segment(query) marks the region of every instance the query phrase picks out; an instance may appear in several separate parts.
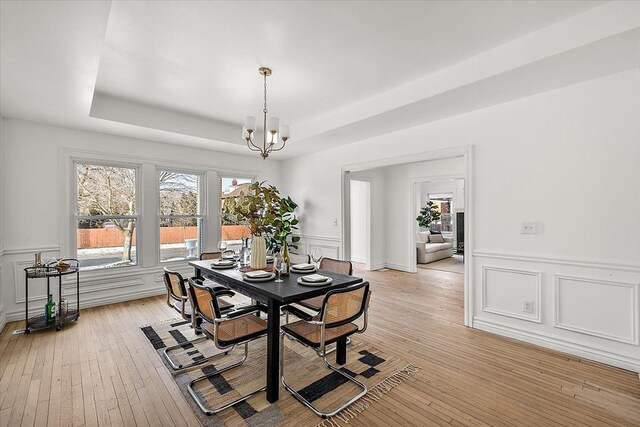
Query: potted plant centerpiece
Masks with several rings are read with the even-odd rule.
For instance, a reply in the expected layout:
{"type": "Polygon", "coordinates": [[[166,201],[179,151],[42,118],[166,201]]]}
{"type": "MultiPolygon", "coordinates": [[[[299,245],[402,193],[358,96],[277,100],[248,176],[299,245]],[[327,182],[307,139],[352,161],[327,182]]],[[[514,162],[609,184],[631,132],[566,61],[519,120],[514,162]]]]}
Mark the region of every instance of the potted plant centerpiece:
{"type": "Polygon", "coordinates": [[[239,223],[243,223],[250,228],[253,239],[251,249],[251,268],[256,269],[261,269],[267,267],[266,254],[266,238],[272,231],[274,221],[278,215],[278,209],[280,197],[277,188],[271,185],[264,185],[264,182],[255,182],[250,186],[248,191],[243,194],[238,198],[236,208],[236,218],[239,223]]]}
{"type": "Polygon", "coordinates": [[[273,252],[280,252],[287,265],[283,274],[288,274],[291,264],[288,247],[290,246],[297,249],[296,243],[300,241],[300,236],[292,235],[293,231],[298,229],[297,225],[299,221],[296,217],[294,212],[298,205],[289,197],[284,198],[280,198],[277,208],[277,215],[272,225],[271,233],[268,238],[268,247],[273,252]]]}
{"type": "Polygon", "coordinates": [[[266,252],[267,248],[274,252],[287,250],[288,243],[294,246],[300,240],[300,236],[292,236],[293,230],[296,230],[299,222],[294,213],[297,205],[290,197],[282,198],[274,185],[267,185],[263,182],[254,182],[249,188],[247,192],[238,197],[234,210],[235,222],[239,224],[244,224],[250,228],[253,239],[251,250],[251,267],[255,269],[265,268],[267,264],[266,259],[266,252]]]}

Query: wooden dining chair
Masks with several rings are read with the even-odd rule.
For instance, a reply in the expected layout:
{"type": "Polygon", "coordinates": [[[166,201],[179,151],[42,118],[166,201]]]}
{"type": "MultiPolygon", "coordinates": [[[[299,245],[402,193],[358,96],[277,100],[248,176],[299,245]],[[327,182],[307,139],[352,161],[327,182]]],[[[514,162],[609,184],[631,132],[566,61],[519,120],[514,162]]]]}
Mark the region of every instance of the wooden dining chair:
{"type": "Polygon", "coordinates": [[[202,252],[199,259],[202,260],[209,260],[218,259],[222,257],[222,252],[218,251],[213,251],[215,252],[202,252]]]}
{"type": "MultiPolygon", "coordinates": [[[[170,270],[164,267],[164,282],[167,289],[167,304],[180,313],[182,318],[186,320],[191,320],[191,325],[197,335],[201,333],[199,326],[201,321],[193,309],[193,303],[188,291],[187,280],[183,278],[179,272],[170,270]],[[171,303],[172,298],[175,301],[171,303]]],[[[203,337],[194,340],[181,343],[173,346],[167,347],[163,350],[163,355],[169,364],[174,370],[183,369],[194,364],[188,366],[176,363],[170,356],[169,353],[178,348],[182,348],[186,345],[198,343],[207,338],[203,337]]],[[[225,301],[220,301],[221,310],[226,312],[232,309],[234,305],[225,301]]],[[[216,291],[227,291],[228,289],[224,287],[211,287],[216,291]]],[[[231,292],[230,296],[235,295],[231,292]]]]}
{"type": "Polygon", "coordinates": [[[267,385],[237,399],[232,402],[216,408],[210,408],[200,398],[194,388],[195,384],[209,379],[224,372],[242,365],[248,356],[248,343],[267,335],[267,322],[254,314],[261,311],[267,312],[266,306],[259,304],[243,307],[223,314],[219,304],[218,297],[233,291],[215,291],[203,284],[200,278],[189,279],[189,291],[195,304],[198,316],[203,320],[201,327],[204,334],[208,339],[212,340],[217,348],[229,352],[237,345],[244,344],[244,354],[241,360],[225,367],[216,366],[215,372],[194,379],[188,385],[188,392],[204,414],[209,415],[218,413],[236,404],[246,400],[255,394],[265,390],[267,385]]]}
{"type": "Polygon", "coordinates": [[[167,293],[167,305],[168,305],[178,311],[183,319],[191,319],[192,311],[186,288],[186,281],[179,272],[169,270],[166,266],[163,270],[163,278],[167,293]]]}
{"type": "MultiPolygon", "coordinates": [[[[302,319],[287,325],[283,325],[281,329],[280,346],[280,372],[282,385],[298,400],[318,415],[324,418],[330,417],[338,413],[365,395],[368,390],[366,385],[357,380],[340,367],[333,366],[327,359],[327,345],[349,337],[354,334],[366,332],[368,322],[368,310],[371,294],[368,281],[344,288],[331,290],[324,296],[319,314],[308,320],[302,319]],[[316,350],[317,355],[322,357],[327,367],[360,387],[362,391],[342,405],[332,411],[326,412],[320,411],[308,400],[289,386],[286,382],[284,371],[284,336],[286,336],[316,350]],[[359,327],[355,322],[364,315],[363,327],[359,327]]],[[[291,305],[283,306],[282,310],[300,317],[300,310],[291,305]]]]}

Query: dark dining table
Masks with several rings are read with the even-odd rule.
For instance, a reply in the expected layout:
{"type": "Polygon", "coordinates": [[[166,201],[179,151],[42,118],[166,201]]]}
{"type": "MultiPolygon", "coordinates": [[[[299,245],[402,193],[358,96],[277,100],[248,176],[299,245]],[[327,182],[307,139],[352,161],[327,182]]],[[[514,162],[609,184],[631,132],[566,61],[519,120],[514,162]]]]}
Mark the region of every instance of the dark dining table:
{"type": "MultiPolygon", "coordinates": [[[[332,282],[326,286],[314,287],[299,285],[296,280],[303,274],[292,273],[288,276],[282,276],[283,283],[276,283],[275,279],[265,282],[250,282],[243,280],[243,271],[235,268],[227,269],[214,269],[211,265],[211,260],[191,261],[188,263],[194,267],[196,276],[207,278],[227,287],[267,306],[268,326],[267,338],[266,397],[271,404],[279,399],[279,372],[280,342],[279,338],[280,328],[280,308],[284,305],[323,295],[332,289],[341,288],[362,282],[361,278],[323,270],[319,270],[318,273],[332,278],[332,282]]],[[[346,341],[338,341],[336,353],[336,362],[343,365],[346,360],[346,341]]],[[[247,267],[241,270],[247,271],[247,267]]]]}

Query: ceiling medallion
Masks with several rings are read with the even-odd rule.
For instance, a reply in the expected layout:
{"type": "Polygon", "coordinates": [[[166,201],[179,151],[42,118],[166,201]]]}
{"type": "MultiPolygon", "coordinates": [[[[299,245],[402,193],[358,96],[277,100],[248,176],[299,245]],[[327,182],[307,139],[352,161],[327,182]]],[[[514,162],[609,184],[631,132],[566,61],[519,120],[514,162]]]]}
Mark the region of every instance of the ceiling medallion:
{"type": "Polygon", "coordinates": [[[282,150],[290,136],[290,130],[288,125],[279,125],[279,118],[275,117],[267,118],[267,77],[272,75],[272,69],[265,67],[261,67],[258,72],[264,77],[264,97],[263,120],[263,144],[261,148],[259,145],[254,144],[254,133],[256,130],[256,117],[248,115],[245,119],[242,134],[243,139],[247,142],[248,148],[253,151],[259,152],[263,159],[267,158],[271,152],[282,150]],[[276,148],[280,140],[283,144],[276,148]]]}

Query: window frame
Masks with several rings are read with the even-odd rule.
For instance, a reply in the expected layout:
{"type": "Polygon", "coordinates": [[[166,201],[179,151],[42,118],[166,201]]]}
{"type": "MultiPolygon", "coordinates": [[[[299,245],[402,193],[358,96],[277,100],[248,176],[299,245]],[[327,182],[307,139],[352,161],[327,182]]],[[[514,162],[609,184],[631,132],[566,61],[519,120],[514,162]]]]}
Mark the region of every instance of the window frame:
{"type": "MultiPolygon", "coordinates": [[[[440,212],[441,216],[440,220],[433,221],[432,225],[433,224],[440,225],[439,233],[453,233],[455,229],[455,222],[454,203],[455,193],[444,192],[440,191],[440,192],[427,193],[426,202],[432,201],[431,196],[435,197],[433,200],[439,200],[441,201],[446,198],[450,198],[449,199],[450,210],[449,215],[451,215],[451,226],[452,230],[446,231],[442,229],[442,212],[440,212]],[[437,196],[451,196],[449,197],[436,197],[437,196]]],[[[431,224],[429,229],[431,230],[431,224]]]]}
{"type": "Polygon", "coordinates": [[[160,224],[162,219],[178,218],[184,218],[188,219],[193,218],[200,220],[200,229],[198,235],[198,247],[201,254],[204,250],[204,237],[206,233],[208,212],[207,203],[207,171],[185,168],[166,167],[162,165],[155,165],[156,172],[155,175],[157,200],[156,207],[156,248],[157,246],[156,255],[157,264],[166,266],[172,263],[181,262],[188,260],[186,257],[180,259],[162,260],[161,253],[160,224]],[[160,176],[160,172],[168,172],[193,175],[198,176],[198,198],[199,214],[195,215],[161,215],[160,176]]]}
{"type": "Polygon", "coordinates": [[[142,201],[141,164],[134,163],[83,158],[71,158],[71,197],[72,201],[71,206],[72,211],[71,216],[72,223],[70,229],[70,240],[69,242],[71,257],[77,259],[78,255],[78,250],[77,245],[78,223],[83,220],[128,219],[134,219],[136,224],[135,228],[136,244],[136,260],[135,264],[124,265],[107,269],[105,266],[89,269],[80,269],[81,272],[103,271],[107,270],[111,271],[123,268],[139,268],[141,265],[142,241],[139,237],[143,226],[142,201]],[[136,215],[111,215],[107,216],[97,215],[89,215],[87,216],[78,214],[78,164],[110,167],[128,169],[133,169],[135,174],[135,197],[136,215]]]}

